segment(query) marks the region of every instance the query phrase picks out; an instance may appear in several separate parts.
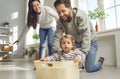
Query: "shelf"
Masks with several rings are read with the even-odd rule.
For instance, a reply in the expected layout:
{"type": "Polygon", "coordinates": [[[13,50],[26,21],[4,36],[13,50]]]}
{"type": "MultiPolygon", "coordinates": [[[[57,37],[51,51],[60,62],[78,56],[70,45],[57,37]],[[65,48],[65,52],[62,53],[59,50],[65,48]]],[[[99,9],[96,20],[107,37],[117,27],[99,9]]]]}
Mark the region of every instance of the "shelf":
{"type": "Polygon", "coordinates": [[[9,27],[6,27],[0,26],[0,29],[9,29],[9,27]]]}
{"type": "Polygon", "coordinates": [[[4,61],[8,62],[6,61],[11,61],[11,60],[10,56],[12,52],[0,51],[0,62],[6,62],[4,61]]]}
{"type": "Polygon", "coordinates": [[[0,26],[0,51],[1,49],[0,54],[0,62],[4,62],[10,60],[10,58],[11,52],[6,50],[8,50],[9,49],[4,49],[4,47],[9,45],[10,37],[10,33],[11,35],[9,26],[7,27],[0,26]],[[3,50],[4,50],[4,51],[3,52],[3,50]]]}
{"type": "Polygon", "coordinates": [[[0,52],[0,56],[4,56],[8,54],[9,54],[9,52],[1,51],[0,52]]]}
{"type": "Polygon", "coordinates": [[[9,45],[9,43],[5,43],[7,44],[0,44],[1,45],[9,45]]]}
{"type": "Polygon", "coordinates": [[[97,36],[100,37],[104,37],[109,36],[113,35],[112,36],[116,34],[116,32],[119,32],[120,30],[120,28],[114,28],[116,29],[112,29],[103,31],[97,32],[97,36]]]}
{"type": "Polygon", "coordinates": [[[0,37],[9,37],[9,35],[0,35],[0,37]]]}

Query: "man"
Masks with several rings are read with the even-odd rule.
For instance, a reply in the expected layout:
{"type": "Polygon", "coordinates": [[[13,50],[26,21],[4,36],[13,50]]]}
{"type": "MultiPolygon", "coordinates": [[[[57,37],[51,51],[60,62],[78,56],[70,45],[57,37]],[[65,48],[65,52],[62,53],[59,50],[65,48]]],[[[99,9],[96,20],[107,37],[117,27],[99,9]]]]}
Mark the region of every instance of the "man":
{"type": "MultiPolygon", "coordinates": [[[[60,37],[64,34],[70,34],[74,36],[76,43],[76,47],[80,49],[80,51],[84,53],[86,58],[85,63],[85,68],[87,72],[94,72],[100,70],[102,66],[104,59],[103,57],[100,57],[99,61],[95,63],[96,56],[98,45],[98,43],[96,33],[93,28],[86,13],[85,12],[81,10],[76,8],[74,9],[72,9],[70,0],[56,0],[54,3],[54,7],[55,7],[57,12],[59,16],[59,19],[57,23],[57,29],[55,33],[54,41],[53,46],[53,52],[56,52],[60,50],[59,45],[59,41],[60,37]]],[[[81,62],[84,62],[84,60],[81,60],[81,62]]]]}

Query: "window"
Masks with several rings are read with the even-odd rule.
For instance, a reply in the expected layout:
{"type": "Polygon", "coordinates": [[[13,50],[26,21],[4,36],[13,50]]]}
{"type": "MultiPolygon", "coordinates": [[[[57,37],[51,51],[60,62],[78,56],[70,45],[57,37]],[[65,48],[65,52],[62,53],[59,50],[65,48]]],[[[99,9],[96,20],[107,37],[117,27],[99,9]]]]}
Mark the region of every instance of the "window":
{"type": "Polygon", "coordinates": [[[117,27],[116,26],[115,11],[115,10],[116,9],[113,8],[105,10],[106,12],[106,13],[110,16],[106,18],[105,21],[106,29],[109,29],[117,27]]]}
{"type": "MultiPolygon", "coordinates": [[[[80,0],[79,7],[80,8],[86,11],[87,12],[88,11],[92,11],[96,8],[98,7],[103,9],[108,15],[108,16],[104,21],[100,21],[98,22],[103,25],[101,26],[105,28],[101,29],[102,30],[106,30],[116,28],[120,28],[120,21],[119,23],[120,19],[120,0],[93,0],[95,1],[89,0],[80,0]]],[[[95,25],[95,21],[93,20],[91,20],[93,24],[94,25],[95,25]]]]}
{"type": "Polygon", "coordinates": [[[118,6],[117,8],[116,6],[117,16],[117,24],[119,28],[120,26],[120,21],[119,23],[120,19],[120,6],[118,6]]]}
{"type": "Polygon", "coordinates": [[[120,0],[104,0],[104,4],[103,2],[104,6],[104,8],[105,12],[109,15],[107,19],[105,19],[106,30],[107,29],[119,28],[120,26],[120,22],[119,24],[120,18],[120,0]]]}
{"type": "MultiPolygon", "coordinates": [[[[18,26],[14,26],[13,29],[13,37],[12,35],[11,41],[16,41],[18,38],[18,26]],[[14,40],[13,38],[14,36],[14,40]]],[[[12,51],[16,51],[17,49],[17,45],[15,44],[13,48],[15,49],[12,51]]]]}
{"type": "Polygon", "coordinates": [[[79,7],[81,9],[82,9],[87,12],[90,11],[92,11],[97,8],[97,0],[93,1],[89,0],[80,0],[79,7]],[[92,1],[92,5],[91,3],[92,1]]]}
{"type": "MultiPolygon", "coordinates": [[[[97,0],[94,1],[91,1],[91,0],[80,0],[79,7],[80,9],[84,10],[85,12],[88,13],[88,11],[92,11],[97,8],[97,0]],[[92,3],[92,4],[91,3],[92,3]]],[[[91,20],[92,23],[93,25],[94,26],[96,25],[96,20],[91,20]]],[[[95,28],[95,27],[94,27],[95,28]]]]}
{"type": "Polygon", "coordinates": [[[114,6],[114,0],[103,0],[104,2],[104,6],[105,10],[107,8],[109,8],[114,6]]]}
{"type": "Polygon", "coordinates": [[[115,0],[115,4],[120,6],[120,0],[115,0]]]}
{"type": "Polygon", "coordinates": [[[79,8],[82,9],[87,12],[88,11],[88,7],[87,0],[81,0],[79,4],[79,8]]]}

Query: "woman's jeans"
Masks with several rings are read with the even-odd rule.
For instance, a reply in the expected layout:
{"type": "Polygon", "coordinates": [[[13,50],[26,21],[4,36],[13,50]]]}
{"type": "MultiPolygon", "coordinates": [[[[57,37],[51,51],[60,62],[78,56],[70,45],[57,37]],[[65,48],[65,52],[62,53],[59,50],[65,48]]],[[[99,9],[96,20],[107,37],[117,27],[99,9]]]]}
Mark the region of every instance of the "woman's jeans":
{"type": "MultiPolygon", "coordinates": [[[[91,45],[90,49],[86,57],[85,68],[87,72],[94,72],[100,70],[102,66],[102,63],[98,62],[95,63],[96,55],[98,48],[98,41],[94,41],[96,42],[92,42],[91,45]]],[[[81,43],[80,42],[76,42],[76,47],[79,48],[81,47],[81,43]]]]}
{"type": "Polygon", "coordinates": [[[45,52],[46,45],[46,41],[49,43],[47,43],[48,45],[48,55],[52,55],[51,49],[52,51],[52,46],[54,38],[54,34],[56,29],[56,27],[50,27],[52,28],[44,29],[40,28],[39,33],[40,37],[40,41],[39,52],[39,58],[41,58],[45,57],[46,51],[45,52]],[[46,40],[46,39],[47,39],[48,40],[46,40]]]}

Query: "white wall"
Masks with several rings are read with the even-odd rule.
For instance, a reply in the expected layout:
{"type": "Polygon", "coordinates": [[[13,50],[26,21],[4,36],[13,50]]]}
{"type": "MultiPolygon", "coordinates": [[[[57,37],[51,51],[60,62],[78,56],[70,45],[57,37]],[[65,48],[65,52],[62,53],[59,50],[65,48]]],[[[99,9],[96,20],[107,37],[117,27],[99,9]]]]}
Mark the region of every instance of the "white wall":
{"type": "Polygon", "coordinates": [[[71,4],[73,8],[75,8],[73,7],[79,8],[79,6],[80,0],[71,0],[71,4]]]}
{"type": "Polygon", "coordinates": [[[120,67],[120,28],[116,28],[118,29],[106,30],[108,31],[102,31],[97,33],[98,37],[99,48],[98,51],[97,58],[99,58],[101,56],[105,58],[105,62],[104,65],[110,65],[118,67],[120,67]]]}
{"type": "MultiPolygon", "coordinates": [[[[50,7],[54,8],[54,4],[55,0],[44,0],[44,1],[44,5],[50,6],[50,7]]],[[[79,5],[80,0],[70,0],[71,2],[72,7],[77,7],[78,9],[79,5]]],[[[42,1],[43,1],[43,0],[40,0],[42,1]]]]}
{"type": "Polygon", "coordinates": [[[115,51],[116,53],[115,46],[115,36],[113,35],[109,35],[111,36],[99,37],[98,39],[99,43],[99,47],[97,56],[100,57],[101,56],[105,58],[105,62],[104,65],[116,65],[116,55],[115,51]]]}
{"type": "Polygon", "coordinates": [[[55,9],[54,6],[54,1],[56,0],[44,0],[44,5],[51,7],[51,8],[55,9]]]}
{"type": "MultiPolygon", "coordinates": [[[[24,26],[25,22],[25,6],[26,0],[0,0],[0,24],[5,21],[11,22],[10,23],[10,25],[11,27],[18,26],[18,35],[17,35],[18,37],[21,32],[24,26]],[[16,12],[18,15],[18,17],[13,19],[13,14],[16,12]]],[[[13,53],[16,54],[16,57],[22,57],[22,51],[23,53],[22,47],[24,47],[24,44],[23,39],[20,44],[18,46],[19,49],[13,53]]]]}

